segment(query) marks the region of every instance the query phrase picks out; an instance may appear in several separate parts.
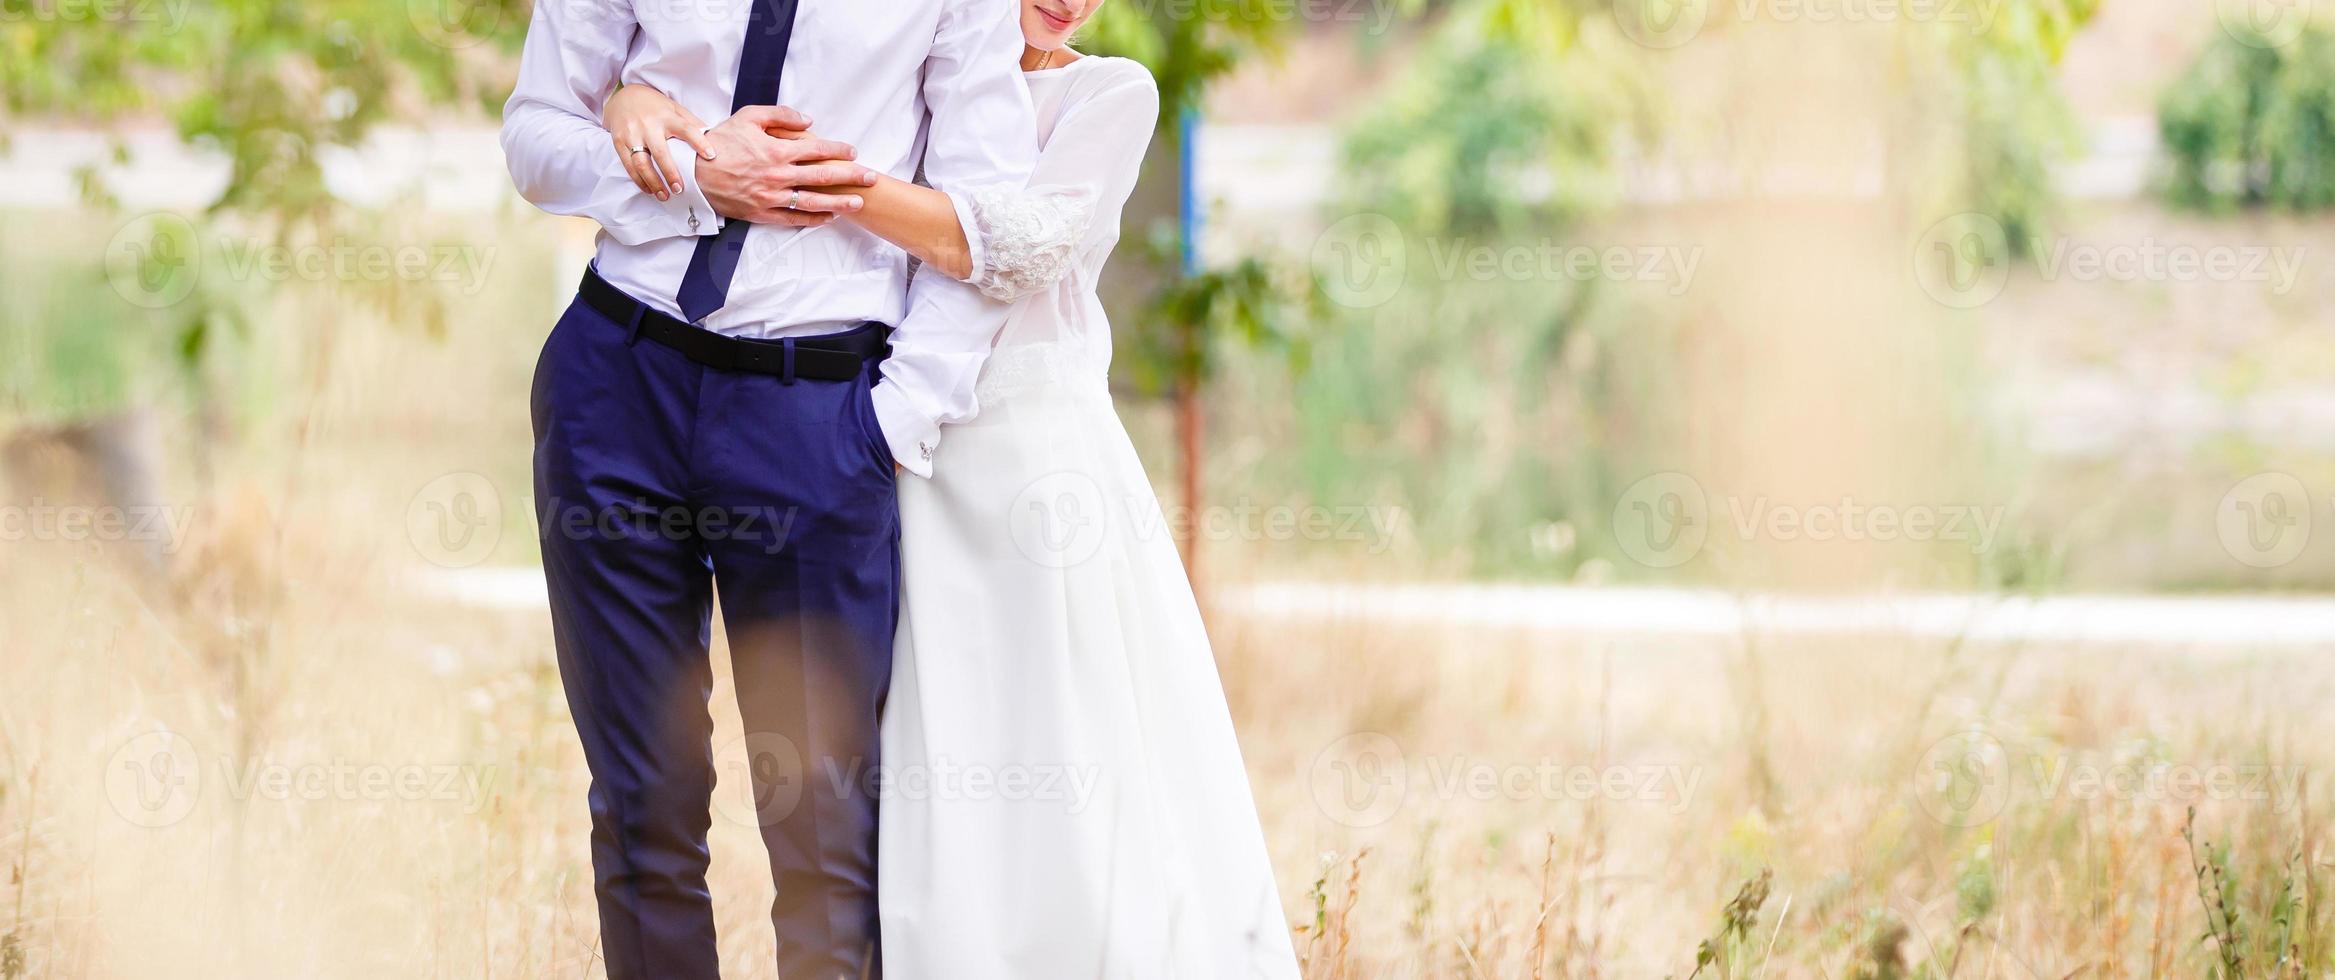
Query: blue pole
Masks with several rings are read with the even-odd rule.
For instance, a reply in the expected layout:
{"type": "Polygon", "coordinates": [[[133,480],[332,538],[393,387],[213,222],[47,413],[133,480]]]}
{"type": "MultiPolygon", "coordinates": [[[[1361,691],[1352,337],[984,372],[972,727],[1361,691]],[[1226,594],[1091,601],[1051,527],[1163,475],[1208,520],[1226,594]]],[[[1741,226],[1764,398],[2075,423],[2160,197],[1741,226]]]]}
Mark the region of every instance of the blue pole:
{"type": "Polygon", "coordinates": [[[1201,207],[1197,191],[1196,146],[1199,129],[1199,115],[1195,107],[1186,106],[1181,113],[1179,120],[1180,237],[1182,250],[1182,272],[1188,276],[1197,274],[1200,268],[1199,241],[1202,224],[1201,207]]]}

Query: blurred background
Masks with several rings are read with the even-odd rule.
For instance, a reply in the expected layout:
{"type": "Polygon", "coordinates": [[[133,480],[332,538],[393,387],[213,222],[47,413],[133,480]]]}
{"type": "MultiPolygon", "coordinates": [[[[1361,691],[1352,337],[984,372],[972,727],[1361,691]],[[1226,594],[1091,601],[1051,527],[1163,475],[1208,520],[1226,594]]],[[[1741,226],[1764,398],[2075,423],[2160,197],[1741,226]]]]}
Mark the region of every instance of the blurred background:
{"type": "MultiPolygon", "coordinates": [[[[2335,972],[2335,855],[2326,839],[2335,733],[2335,231],[2335,7],[2306,0],[1110,0],[1082,49],[1142,59],[1160,80],[1166,112],[1108,285],[1119,342],[1113,382],[1202,595],[1307,976],[1323,978],[2321,976],[2335,972]]],[[[556,681],[530,510],[526,394],[535,355],[592,250],[589,224],[537,214],[510,192],[493,132],[529,15],[518,0],[0,0],[0,866],[0,977],[597,977],[581,759],[556,681]]],[[[734,707],[717,694],[716,893],[729,976],[769,976],[768,896],[734,707]]]]}

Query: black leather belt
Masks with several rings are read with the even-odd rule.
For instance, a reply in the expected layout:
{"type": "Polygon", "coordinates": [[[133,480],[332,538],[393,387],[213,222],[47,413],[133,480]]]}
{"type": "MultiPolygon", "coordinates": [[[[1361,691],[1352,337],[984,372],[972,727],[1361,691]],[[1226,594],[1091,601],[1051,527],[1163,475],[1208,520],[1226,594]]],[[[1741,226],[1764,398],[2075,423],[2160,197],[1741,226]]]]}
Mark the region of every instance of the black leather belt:
{"type": "Polygon", "coordinates": [[[720,370],[835,381],[856,380],[868,360],[879,360],[889,352],[889,326],[872,320],[845,332],[804,338],[760,339],[730,337],[706,330],[645,305],[587,268],[578,296],[595,311],[632,331],[635,337],[646,338],[683,354],[696,363],[720,370]]]}

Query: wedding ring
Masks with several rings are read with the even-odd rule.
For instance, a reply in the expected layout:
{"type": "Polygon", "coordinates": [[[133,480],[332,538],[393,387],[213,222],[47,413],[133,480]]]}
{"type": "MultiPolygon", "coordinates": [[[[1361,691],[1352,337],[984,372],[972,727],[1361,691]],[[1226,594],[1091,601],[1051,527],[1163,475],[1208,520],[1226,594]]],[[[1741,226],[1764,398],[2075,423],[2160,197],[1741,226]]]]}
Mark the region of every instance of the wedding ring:
{"type": "Polygon", "coordinates": [[[801,191],[798,189],[793,191],[792,195],[788,204],[788,209],[799,209],[799,205],[801,197],[801,191]]]}
{"type": "Polygon", "coordinates": [[[628,152],[635,154],[648,152],[646,148],[642,146],[635,146],[630,148],[628,152]]]}

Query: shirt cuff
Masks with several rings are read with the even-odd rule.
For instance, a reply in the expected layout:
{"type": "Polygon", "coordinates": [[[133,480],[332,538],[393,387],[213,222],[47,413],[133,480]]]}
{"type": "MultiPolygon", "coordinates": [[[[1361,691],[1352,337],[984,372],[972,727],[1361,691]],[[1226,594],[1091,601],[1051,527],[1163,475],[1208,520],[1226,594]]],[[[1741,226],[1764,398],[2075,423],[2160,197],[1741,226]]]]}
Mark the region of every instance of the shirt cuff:
{"type": "Polygon", "coordinates": [[[929,478],[940,438],[939,426],[910,405],[894,383],[883,381],[874,387],[870,395],[880,430],[894,458],[908,471],[920,477],[929,478]]]}
{"type": "Polygon", "coordinates": [[[960,281],[971,283],[981,281],[984,277],[986,262],[986,252],[980,226],[975,218],[969,194],[955,192],[945,192],[956,214],[967,245],[969,273],[960,281]]]}
{"type": "Polygon", "coordinates": [[[686,229],[684,235],[699,236],[717,234],[725,220],[714,211],[699,186],[694,172],[699,159],[696,149],[683,140],[670,139],[668,149],[677,169],[681,170],[682,190],[659,204],[686,229]]]}

